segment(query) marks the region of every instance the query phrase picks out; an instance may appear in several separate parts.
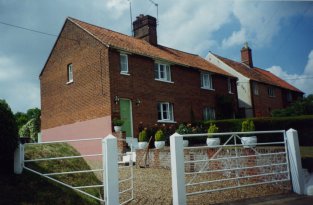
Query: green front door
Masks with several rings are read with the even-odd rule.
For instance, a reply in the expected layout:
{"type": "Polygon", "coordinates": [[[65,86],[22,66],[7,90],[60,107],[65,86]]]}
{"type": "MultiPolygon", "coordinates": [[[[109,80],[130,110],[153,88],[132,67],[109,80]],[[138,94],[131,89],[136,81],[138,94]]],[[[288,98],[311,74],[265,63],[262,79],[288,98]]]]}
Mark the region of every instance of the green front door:
{"type": "Polygon", "coordinates": [[[126,137],[132,137],[132,118],[131,105],[131,101],[126,99],[120,99],[120,115],[122,120],[124,120],[124,123],[121,130],[126,132],[126,137]]]}

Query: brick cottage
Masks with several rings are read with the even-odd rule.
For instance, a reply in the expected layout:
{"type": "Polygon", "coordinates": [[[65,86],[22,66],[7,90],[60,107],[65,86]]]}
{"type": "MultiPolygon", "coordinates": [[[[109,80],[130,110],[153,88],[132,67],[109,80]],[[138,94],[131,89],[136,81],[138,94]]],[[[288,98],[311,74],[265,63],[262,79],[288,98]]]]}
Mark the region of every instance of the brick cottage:
{"type": "Polygon", "coordinates": [[[258,68],[253,66],[252,51],[246,42],[241,51],[241,62],[237,62],[220,56],[210,52],[206,59],[210,62],[222,69],[230,73],[238,78],[237,85],[238,99],[239,107],[242,112],[242,116],[249,117],[266,117],[271,116],[271,112],[276,109],[281,109],[285,108],[297,100],[302,98],[304,93],[300,90],[268,71],[258,68]]]}
{"type": "Polygon", "coordinates": [[[157,23],[154,17],[141,15],[133,22],[134,36],[129,36],[71,18],[67,18],[42,71],[40,75],[41,95],[42,123],[41,127],[43,140],[72,139],[78,138],[103,137],[112,132],[112,118],[122,118],[125,122],[122,129],[126,132],[127,137],[138,136],[138,127],[141,122],[145,125],[153,125],[157,123],[176,123],[212,119],[222,114],[232,117],[237,110],[238,105],[237,98],[236,82],[237,78],[197,55],[184,52],[157,44],[157,23]],[[219,108],[222,104],[217,101],[221,98],[227,98],[231,101],[229,113],[221,113],[219,108]]]}

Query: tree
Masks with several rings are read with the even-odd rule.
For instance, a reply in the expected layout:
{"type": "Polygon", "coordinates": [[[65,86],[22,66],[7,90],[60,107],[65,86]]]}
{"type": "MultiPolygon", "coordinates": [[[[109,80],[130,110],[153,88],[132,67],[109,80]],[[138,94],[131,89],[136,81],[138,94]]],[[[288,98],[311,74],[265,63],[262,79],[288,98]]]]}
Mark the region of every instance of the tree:
{"type": "Polygon", "coordinates": [[[41,127],[41,123],[40,119],[41,111],[39,108],[30,108],[32,109],[28,109],[26,113],[20,112],[15,113],[15,119],[17,123],[19,132],[19,135],[22,137],[29,137],[33,140],[31,141],[37,141],[37,136],[40,131],[41,127]]]}
{"type": "Polygon", "coordinates": [[[272,116],[275,117],[295,116],[306,115],[313,115],[313,93],[302,99],[295,102],[290,106],[284,109],[275,110],[272,112],[272,116]]]}
{"type": "Polygon", "coordinates": [[[19,129],[25,124],[29,121],[28,120],[27,114],[26,114],[22,112],[16,112],[14,115],[18,128],[19,129]]]}
{"type": "MultiPolygon", "coordinates": [[[[0,159],[5,171],[12,170],[13,164],[13,155],[16,148],[18,144],[19,139],[18,136],[18,131],[15,119],[10,107],[9,106],[6,102],[5,100],[0,99],[0,159]]],[[[3,171],[2,168],[0,170],[3,171]]]]}
{"type": "Polygon", "coordinates": [[[39,119],[41,114],[41,110],[38,108],[30,108],[32,109],[28,109],[26,114],[28,119],[28,120],[33,119],[39,119]]]}

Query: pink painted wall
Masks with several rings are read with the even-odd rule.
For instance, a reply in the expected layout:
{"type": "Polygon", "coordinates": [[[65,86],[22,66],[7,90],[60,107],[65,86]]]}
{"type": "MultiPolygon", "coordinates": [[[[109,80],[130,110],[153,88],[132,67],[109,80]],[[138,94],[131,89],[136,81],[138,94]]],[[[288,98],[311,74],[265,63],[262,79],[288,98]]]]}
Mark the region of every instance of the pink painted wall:
{"type": "MultiPolygon", "coordinates": [[[[65,125],[53,128],[47,129],[41,131],[42,135],[42,141],[45,142],[49,141],[68,140],[82,139],[91,138],[103,138],[112,133],[111,124],[111,116],[104,117],[81,122],[77,122],[72,124],[65,125]]],[[[102,153],[102,147],[101,140],[92,140],[94,141],[71,142],[70,144],[82,154],[98,154],[102,153]]],[[[94,160],[99,160],[100,157],[90,157],[87,159],[94,160]]]]}

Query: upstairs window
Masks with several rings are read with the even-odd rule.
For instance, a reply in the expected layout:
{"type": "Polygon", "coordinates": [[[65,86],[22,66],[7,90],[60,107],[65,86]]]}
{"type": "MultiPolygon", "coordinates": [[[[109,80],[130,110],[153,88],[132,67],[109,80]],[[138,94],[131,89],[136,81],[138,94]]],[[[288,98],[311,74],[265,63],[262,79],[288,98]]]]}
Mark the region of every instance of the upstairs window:
{"type": "Polygon", "coordinates": [[[67,69],[67,82],[69,83],[73,82],[73,68],[72,64],[68,64],[67,69]]]}
{"type": "Polygon", "coordinates": [[[273,87],[268,87],[268,96],[273,97],[275,97],[275,91],[273,87]]]}
{"type": "Polygon", "coordinates": [[[231,93],[232,93],[232,87],[231,80],[229,77],[227,82],[228,84],[228,92],[231,93]]]}
{"type": "Polygon", "coordinates": [[[173,104],[172,104],[168,102],[159,102],[157,106],[158,112],[158,121],[167,122],[165,121],[172,122],[174,121],[173,110],[173,104]]]}
{"type": "Polygon", "coordinates": [[[212,75],[210,73],[206,73],[202,72],[201,75],[201,88],[213,90],[212,75]]]}
{"type": "Polygon", "coordinates": [[[203,119],[206,120],[214,120],[215,118],[215,109],[210,107],[205,107],[203,110],[203,119]]]}
{"type": "Polygon", "coordinates": [[[155,79],[158,80],[162,81],[171,82],[171,72],[170,65],[161,63],[155,63],[154,67],[155,75],[155,79]]]}
{"type": "Polygon", "coordinates": [[[128,72],[128,58],[127,54],[125,54],[121,53],[120,56],[120,72],[123,74],[128,74],[129,70],[128,72]]]}
{"type": "Polygon", "coordinates": [[[258,84],[255,82],[254,81],[252,85],[253,89],[253,94],[255,95],[259,95],[259,93],[258,84]]]}

